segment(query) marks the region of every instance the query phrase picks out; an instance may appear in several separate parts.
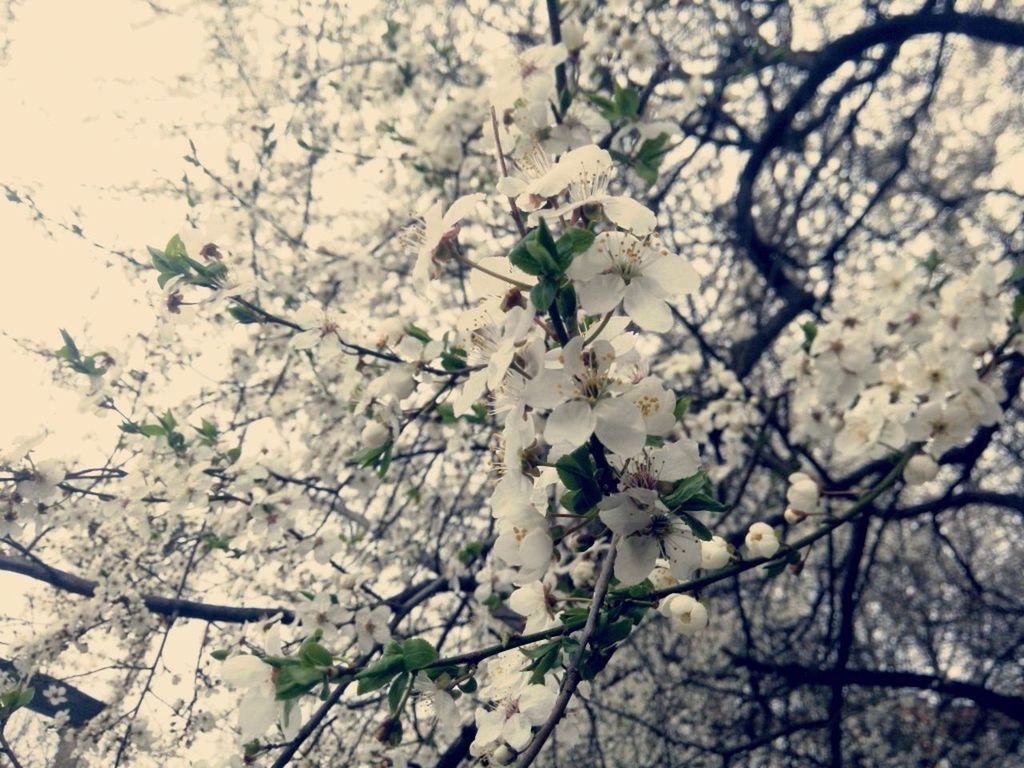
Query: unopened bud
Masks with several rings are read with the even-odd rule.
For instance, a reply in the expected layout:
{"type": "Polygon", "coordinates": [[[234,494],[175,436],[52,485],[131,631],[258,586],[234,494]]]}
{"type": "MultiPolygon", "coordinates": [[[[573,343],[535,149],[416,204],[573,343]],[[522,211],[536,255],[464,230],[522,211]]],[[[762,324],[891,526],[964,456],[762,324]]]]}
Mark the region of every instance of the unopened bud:
{"type": "Polygon", "coordinates": [[[939,467],[932,457],[922,453],[912,456],[904,469],[903,476],[904,481],[909,485],[918,485],[929,481],[935,478],[939,471],[939,467]]]}
{"type": "Polygon", "coordinates": [[[804,513],[789,506],[784,510],[784,517],[787,523],[791,525],[796,525],[806,519],[807,515],[804,513]]]}
{"type": "Polygon", "coordinates": [[[387,717],[374,732],[374,736],[380,743],[396,746],[401,742],[402,736],[402,726],[400,720],[394,717],[387,717]]]}
{"type": "Polygon", "coordinates": [[[527,308],[528,304],[527,299],[519,288],[513,286],[503,297],[500,307],[502,312],[508,312],[514,307],[527,308]]]}
{"type": "Polygon", "coordinates": [[[374,421],[370,421],[363,429],[360,436],[360,441],[364,448],[371,449],[378,448],[386,443],[391,438],[391,433],[389,429],[381,423],[374,421]]]}
{"type": "Polygon", "coordinates": [[[498,765],[502,766],[509,765],[513,762],[516,756],[509,747],[505,745],[501,745],[495,749],[491,756],[491,763],[494,765],[498,765]]]}

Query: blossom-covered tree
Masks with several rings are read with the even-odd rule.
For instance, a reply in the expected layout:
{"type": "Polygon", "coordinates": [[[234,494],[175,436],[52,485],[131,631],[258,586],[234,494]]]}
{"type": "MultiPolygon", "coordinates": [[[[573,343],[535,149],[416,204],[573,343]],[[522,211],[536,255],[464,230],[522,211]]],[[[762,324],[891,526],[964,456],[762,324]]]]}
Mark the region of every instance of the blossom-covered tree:
{"type": "MultiPolygon", "coordinates": [[[[83,410],[106,418],[113,436],[98,464],[47,455],[32,438],[0,453],[0,570],[39,582],[32,611],[0,627],[0,755],[13,766],[466,765],[1006,765],[1021,758],[1021,484],[1024,275],[1020,181],[1024,29],[1019,7],[1003,2],[589,2],[417,4],[387,0],[374,4],[236,2],[172,9],[203,22],[214,43],[201,88],[224,95],[226,152],[209,151],[194,125],[174,193],[188,209],[154,244],[119,254],[138,298],[151,304],[152,327],[113,341],[63,329],[49,356],[59,384],[80,392],[83,410]]],[[[7,187],[7,199],[44,224],[49,219],[28,191],[7,187]]]]}

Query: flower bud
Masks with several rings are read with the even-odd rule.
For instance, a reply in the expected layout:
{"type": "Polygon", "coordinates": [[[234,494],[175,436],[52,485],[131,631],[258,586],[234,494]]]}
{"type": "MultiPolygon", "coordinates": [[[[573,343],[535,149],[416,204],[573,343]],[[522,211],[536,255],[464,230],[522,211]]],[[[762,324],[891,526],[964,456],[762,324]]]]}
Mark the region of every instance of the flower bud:
{"type": "Polygon", "coordinates": [[[773,528],[764,522],[757,522],[751,525],[745,538],[745,543],[753,557],[772,557],[779,549],[780,543],[773,528]]]}
{"type": "Polygon", "coordinates": [[[498,765],[502,766],[509,765],[514,761],[516,756],[509,747],[503,744],[495,749],[491,756],[490,761],[492,765],[498,765]]]}
{"type": "Polygon", "coordinates": [[[791,525],[797,525],[808,517],[806,514],[788,505],[784,512],[784,517],[787,523],[791,525]]]}
{"type": "Polygon", "coordinates": [[[371,449],[378,448],[385,444],[391,437],[390,429],[378,422],[374,421],[370,421],[363,429],[360,436],[360,441],[363,447],[367,449],[371,449]]]}
{"type": "Polygon", "coordinates": [[[716,570],[725,566],[730,561],[730,554],[727,542],[721,536],[715,536],[709,541],[701,541],[701,568],[708,570],[716,570]]]}
{"type": "Polygon", "coordinates": [[[565,20],[561,25],[561,35],[562,41],[570,52],[576,51],[584,47],[584,28],[577,18],[571,18],[565,20]]]}
{"type": "Polygon", "coordinates": [[[570,568],[569,574],[575,587],[580,587],[592,583],[594,578],[595,567],[592,561],[585,559],[578,559],[570,568]]]}
{"type": "Polygon", "coordinates": [[[413,376],[405,372],[394,370],[388,376],[388,387],[397,400],[401,401],[410,396],[416,390],[416,381],[413,376]]]}
{"type": "Polygon", "coordinates": [[[938,473],[939,467],[932,457],[926,454],[920,453],[910,458],[904,469],[903,476],[904,481],[909,485],[919,485],[934,479],[938,473]]]}
{"type": "Polygon", "coordinates": [[[669,588],[679,583],[679,580],[675,578],[667,568],[661,567],[656,567],[648,577],[652,584],[655,590],[660,590],[669,588]]]}
{"type": "Polygon", "coordinates": [[[402,736],[402,726],[400,720],[394,717],[387,717],[374,732],[374,736],[380,743],[396,746],[401,742],[402,736]]]}
{"type": "Polygon", "coordinates": [[[820,493],[817,483],[807,475],[801,472],[789,475],[790,486],[787,491],[787,500],[792,508],[807,515],[817,511],[820,493]]]}
{"type": "Polygon", "coordinates": [[[341,589],[350,590],[354,589],[357,583],[357,579],[355,575],[351,573],[345,573],[340,576],[338,584],[341,589]]]}
{"type": "Polygon", "coordinates": [[[706,607],[690,595],[674,594],[665,599],[659,607],[659,611],[671,621],[674,628],[686,635],[694,635],[708,626],[708,613],[706,607]]]}

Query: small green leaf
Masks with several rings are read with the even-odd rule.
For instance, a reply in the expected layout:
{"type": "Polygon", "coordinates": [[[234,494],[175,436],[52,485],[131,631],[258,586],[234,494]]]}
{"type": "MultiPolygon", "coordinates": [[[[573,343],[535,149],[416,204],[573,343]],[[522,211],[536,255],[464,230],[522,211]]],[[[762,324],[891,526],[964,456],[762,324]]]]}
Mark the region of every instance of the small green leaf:
{"type": "Polygon", "coordinates": [[[228,313],[237,321],[242,324],[253,324],[262,322],[263,318],[259,315],[246,307],[239,305],[234,305],[228,308],[228,313]]]}
{"type": "Polygon", "coordinates": [[[311,690],[324,679],[324,673],[316,668],[305,666],[287,666],[279,669],[275,679],[275,699],[280,701],[297,698],[311,690]]]}
{"type": "Polygon", "coordinates": [[[428,344],[432,340],[428,333],[424,330],[411,323],[405,326],[405,332],[409,335],[425,344],[428,344]]]}
{"type": "Polygon", "coordinates": [[[710,529],[694,516],[685,511],[679,510],[675,511],[686,523],[697,537],[704,541],[711,541],[713,535],[710,529]]]}
{"type": "Polygon", "coordinates": [[[213,650],[210,655],[215,659],[219,661],[223,661],[229,657],[230,653],[228,650],[225,649],[213,650]]]}
{"type": "Polygon", "coordinates": [[[387,695],[389,711],[394,715],[398,714],[399,705],[401,704],[406,689],[410,681],[410,674],[405,670],[393,679],[387,695]]]}
{"type": "Polygon", "coordinates": [[[685,396],[677,398],[673,413],[676,420],[679,421],[684,417],[688,410],[691,403],[691,398],[688,396],[685,396]]]}
{"type": "Polygon", "coordinates": [[[299,655],[301,659],[312,667],[329,668],[333,666],[333,658],[328,650],[318,643],[307,639],[300,648],[299,655]]]}
{"type": "Polygon", "coordinates": [[[531,289],[530,294],[531,303],[535,306],[539,313],[544,313],[548,310],[555,298],[558,287],[553,281],[547,278],[544,278],[531,289]]]}
{"type": "Polygon", "coordinates": [[[420,638],[411,638],[400,643],[402,653],[406,670],[415,671],[424,668],[438,659],[438,652],[430,643],[420,638]]]}
{"type": "Polygon", "coordinates": [[[386,653],[383,657],[375,663],[367,667],[356,675],[357,685],[357,692],[361,694],[380,689],[391,682],[394,677],[405,669],[402,655],[390,655],[386,653]]]}
{"type": "Polygon", "coordinates": [[[626,638],[630,633],[633,627],[633,623],[627,619],[622,619],[602,627],[595,635],[595,643],[602,646],[609,646],[620,642],[626,638]]]}

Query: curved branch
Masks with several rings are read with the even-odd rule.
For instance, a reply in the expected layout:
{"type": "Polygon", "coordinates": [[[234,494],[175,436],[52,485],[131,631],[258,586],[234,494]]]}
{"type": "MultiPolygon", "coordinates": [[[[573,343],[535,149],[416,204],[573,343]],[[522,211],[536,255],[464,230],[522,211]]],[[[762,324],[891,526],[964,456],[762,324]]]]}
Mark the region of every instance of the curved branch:
{"type": "MultiPolygon", "coordinates": [[[[294,612],[284,608],[248,608],[199,602],[153,595],[142,595],[143,602],[150,611],[159,615],[180,618],[191,618],[217,622],[242,623],[265,621],[275,616],[281,616],[281,623],[289,624],[294,621],[294,612]]],[[[62,591],[87,597],[94,597],[97,582],[79,577],[65,571],[41,563],[0,554],[0,570],[21,574],[46,583],[62,591]]]]}

